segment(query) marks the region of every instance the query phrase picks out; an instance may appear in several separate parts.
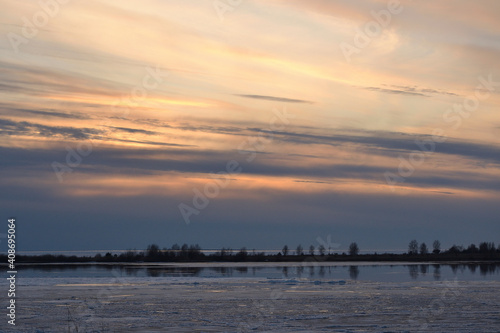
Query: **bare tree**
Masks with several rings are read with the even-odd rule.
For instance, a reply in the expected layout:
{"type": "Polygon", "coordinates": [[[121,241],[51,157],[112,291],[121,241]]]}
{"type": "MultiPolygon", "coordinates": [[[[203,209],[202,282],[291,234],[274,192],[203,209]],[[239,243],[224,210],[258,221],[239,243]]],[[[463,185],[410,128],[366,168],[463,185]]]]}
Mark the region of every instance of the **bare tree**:
{"type": "Polygon", "coordinates": [[[415,240],[410,241],[410,242],[408,246],[408,254],[413,255],[418,254],[418,242],[415,240]]]}
{"type": "Polygon", "coordinates": [[[475,244],[471,244],[467,247],[466,252],[469,253],[477,253],[479,250],[475,244]]]}
{"type": "Polygon", "coordinates": [[[479,245],[479,252],[482,253],[491,253],[495,252],[495,246],[493,242],[481,242],[479,245]]]}
{"type": "Polygon", "coordinates": [[[282,254],[285,256],[287,256],[289,251],[289,249],[287,245],[285,245],[282,250],[282,254]]]}
{"type": "Polygon", "coordinates": [[[296,255],[298,256],[303,255],[303,247],[299,244],[296,249],[296,255]]]}
{"type": "Polygon", "coordinates": [[[460,246],[453,244],[452,247],[445,252],[456,254],[461,253],[463,250],[463,246],[460,245],[460,246]]]}
{"type": "Polygon", "coordinates": [[[325,248],[324,245],[321,244],[318,248],[318,250],[321,256],[324,256],[325,252],[325,248]]]}
{"type": "Polygon", "coordinates": [[[359,248],[356,242],[352,242],[349,247],[349,253],[351,256],[355,256],[358,255],[359,251],[359,248]]]}
{"type": "Polygon", "coordinates": [[[423,255],[427,255],[428,253],[428,249],[426,244],[424,243],[423,242],[420,246],[420,254],[423,255]]]}
{"type": "Polygon", "coordinates": [[[435,254],[439,254],[441,251],[441,244],[439,240],[435,240],[433,243],[433,253],[435,254]]]}
{"type": "Polygon", "coordinates": [[[246,261],[248,256],[248,252],[246,248],[244,247],[242,248],[241,248],[239,252],[236,254],[235,259],[238,261],[246,261]]]}
{"type": "Polygon", "coordinates": [[[158,256],[160,252],[160,249],[158,245],[156,244],[149,244],[147,248],[147,257],[151,258],[152,259],[157,259],[158,256]]]}
{"type": "Polygon", "coordinates": [[[312,245],[310,245],[309,249],[309,253],[312,257],[314,255],[315,247],[312,245]]]}

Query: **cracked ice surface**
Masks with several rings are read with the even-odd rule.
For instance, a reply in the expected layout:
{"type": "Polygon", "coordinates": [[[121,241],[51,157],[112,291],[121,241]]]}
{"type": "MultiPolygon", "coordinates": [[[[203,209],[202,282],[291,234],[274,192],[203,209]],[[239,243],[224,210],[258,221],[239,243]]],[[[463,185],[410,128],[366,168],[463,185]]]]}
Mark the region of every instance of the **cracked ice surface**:
{"type": "Polygon", "coordinates": [[[20,283],[17,301],[17,332],[138,332],[420,332],[500,332],[500,281],[453,281],[369,282],[333,280],[244,278],[148,278],[118,277],[120,278],[34,279],[20,283]]]}

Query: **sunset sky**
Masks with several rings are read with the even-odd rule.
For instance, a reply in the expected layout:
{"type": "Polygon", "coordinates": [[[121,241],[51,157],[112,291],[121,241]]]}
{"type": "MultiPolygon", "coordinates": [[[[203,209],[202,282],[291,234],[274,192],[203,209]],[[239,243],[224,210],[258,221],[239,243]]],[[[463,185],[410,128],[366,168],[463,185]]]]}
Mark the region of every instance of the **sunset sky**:
{"type": "Polygon", "coordinates": [[[342,252],[355,240],[362,250],[379,251],[405,249],[412,238],[429,245],[438,238],[445,247],[500,240],[500,1],[415,1],[347,0],[244,0],[42,1],[0,0],[0,151],[1,179],[0,203],[3,218],[18,218],[18,249],[47,251],[145,248],[150,242],[169,247],[174,243],[199,243],[202,248],[241,247],[261,249],[318,245],[329,236],[342,252]]]}

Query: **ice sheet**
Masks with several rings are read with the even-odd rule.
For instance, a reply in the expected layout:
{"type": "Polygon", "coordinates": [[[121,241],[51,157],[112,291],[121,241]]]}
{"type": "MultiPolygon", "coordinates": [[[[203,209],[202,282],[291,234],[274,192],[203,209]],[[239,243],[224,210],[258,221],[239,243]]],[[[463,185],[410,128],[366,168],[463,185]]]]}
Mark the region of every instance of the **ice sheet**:
{"type": "Polygon", "coordinates": [[[212,279],[208,278],[150,278],[116,277],[93,279],[34,279],[28,284],[20,284],[18,302],[18,325],[15,331],[24,332],[147,332],[386,332],[412,332],[416,331],[443,332],[489,332],[500,331],[500,281],[458,281],[383,283],[335,280],[245,278],[212,279]]]}

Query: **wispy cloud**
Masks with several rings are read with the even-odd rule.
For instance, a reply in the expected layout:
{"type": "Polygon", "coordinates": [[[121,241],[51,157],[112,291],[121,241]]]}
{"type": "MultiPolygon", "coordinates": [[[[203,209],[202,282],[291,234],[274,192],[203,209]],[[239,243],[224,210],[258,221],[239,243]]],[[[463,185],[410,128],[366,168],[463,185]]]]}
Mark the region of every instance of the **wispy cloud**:
{"type": "Polygon", "coordinates": [[[254,99],[257,99],[266,100],[278,102],[293,103],[304,103],[313,104],[313,102],[305,100],[280,97],[273,96],[255,95],[238,94],[237,96],[254,99]]]}
{"type": "MultiPolygon", "coordinates": [[[[80,173],[96,174],[148,175],[166,172],[175,172],[181,174],[204,174],[209,175],[225,166],[228,161],[234,159],[237,155],[224,151],[211,151],[201,150],[194,147],[182,147],[165,143],[162,148],[140,149],[134,148],[118,149],[104,146],[94,150],[92,154],[78,170],[80,173]]],[[[383,172],[387,170],[385,166],[379,165],[360,165],[356,162],[340,164],[326,162],[318,165],[302,165],[298,162],[283,164],[277,154],[268,154],[266,158],[262,158],[250,163],[244,163],[244,173],[239,176],[274,177],[283,178],[292,177],[294,183],[315,183],[327,186],[342,182],[383,185],[385,181],[382,176],[383,172]]],[[[444,188],[462,190],[475,190],[500,191],[500,180],[493,174],[483,174],[473,171],[434,170],[432,174],[428,174],[409,177],[403,184],[417,188],[444,188]]],[[[5,175],[18,172],[23,168],[36,168],[40,172],[49,171],[51,162],[61,160],[64,156],[63,152],[51,150],[40,150],[0,147],[0,152],[3,157],[1,164],[3,166],[5,175]]]]}
{"type": "Polygon", "coordinates": [[[364,89],[366,90],[382,92],[386,93],[397,94],[401,94],[417,96],[427,97],[429,96],[421,92],[415,91],[413,88],[404,90],[402,89],[392,89],[376,87],[365,87],[364,89]]]}
{"type": "Polygon", "coordinates": [[[365,87],[362,89],[373,91],[395,94],[409,95],[426,97],[430,97],[433,95],[440,95],[459,96],[458,94],[451,92],[428,88],[421,88],[405,86],[396,86],[398,85],[392,86],[382,85],[383,87],[365,87]]]}
{"type": "MultiPolygon", "coordinates": [[[[268,131],[257,128],[249,128],[249,130],[257,133],[263,131],[278,136],[280,140],[298,144],[330,145],[336,147],[343,145],[356,144],[359,149],[376,154],[396,156],[403,153],[410,153],[420,149],[416,144],[417,141],[431,141],[433,137],[429,135],[407,134],[398,132],[378,131],[365,131],[359,130],[351,134],[339,134],[325,135],[286,131],[268,131]],[[376,150],[370,150],[370,148],[379,148],[376,150]]],[[[436,153],[456,155],[489,162],[500,163],[500,146],[493,144],[470,142],[451,138],[444,142],[435,144],[436,148],[436,153]]]]}
{"type": "Polygon", "coordinates": [[[110,128],[124,132],[137,134],[136,133],[148,135],[155,135],[159,133],[142,129],[132,128],[121,127],[111,126],[107,126],[110,128]]]}
{"type": "Polygon", "coordinates": [[[294,182],[299,183],[304,183],[321,184],[332,184],[332,182],[313,181],[311,180],[294,180],[294,182]]]}
{"type": "Polygon", "coordinates": [[[84,114],[75,112],[67,113],[55,111],[35,110],[19,108],[15,108],[9,107],[5,104],[2,106],[0,106],[0,110],[5,114],[10,114],[11,116],[14,112],[19,113],[17,112],[23,113],[41,116],[44,117],[48,117],[68,119],[81,119],[79,120],[88,119],[92,118],[84,114]]]}
{"type": "Polygon", "coordinates": [[[90,128],[81,128],[61,126],[50,126],[23,121],[19,122],[4,119],[0,119],[0,123],[1,135],[28,135],[28,136],[49,138],[55,136],[60,136],[66,138],[76,139],[78,140],[87,139],[94,135],[104,132],[101,130],[90,128]]]}
{"type": "Polygon", "coordinates": [[[180,144],[163,142],[145,141],[134,140],[120,139],[116,138],[112,140],[115,141],[127,143],[136,143],[144,145],[160,146],[171,147],[197,147],[196,145],[180,144]]]}

